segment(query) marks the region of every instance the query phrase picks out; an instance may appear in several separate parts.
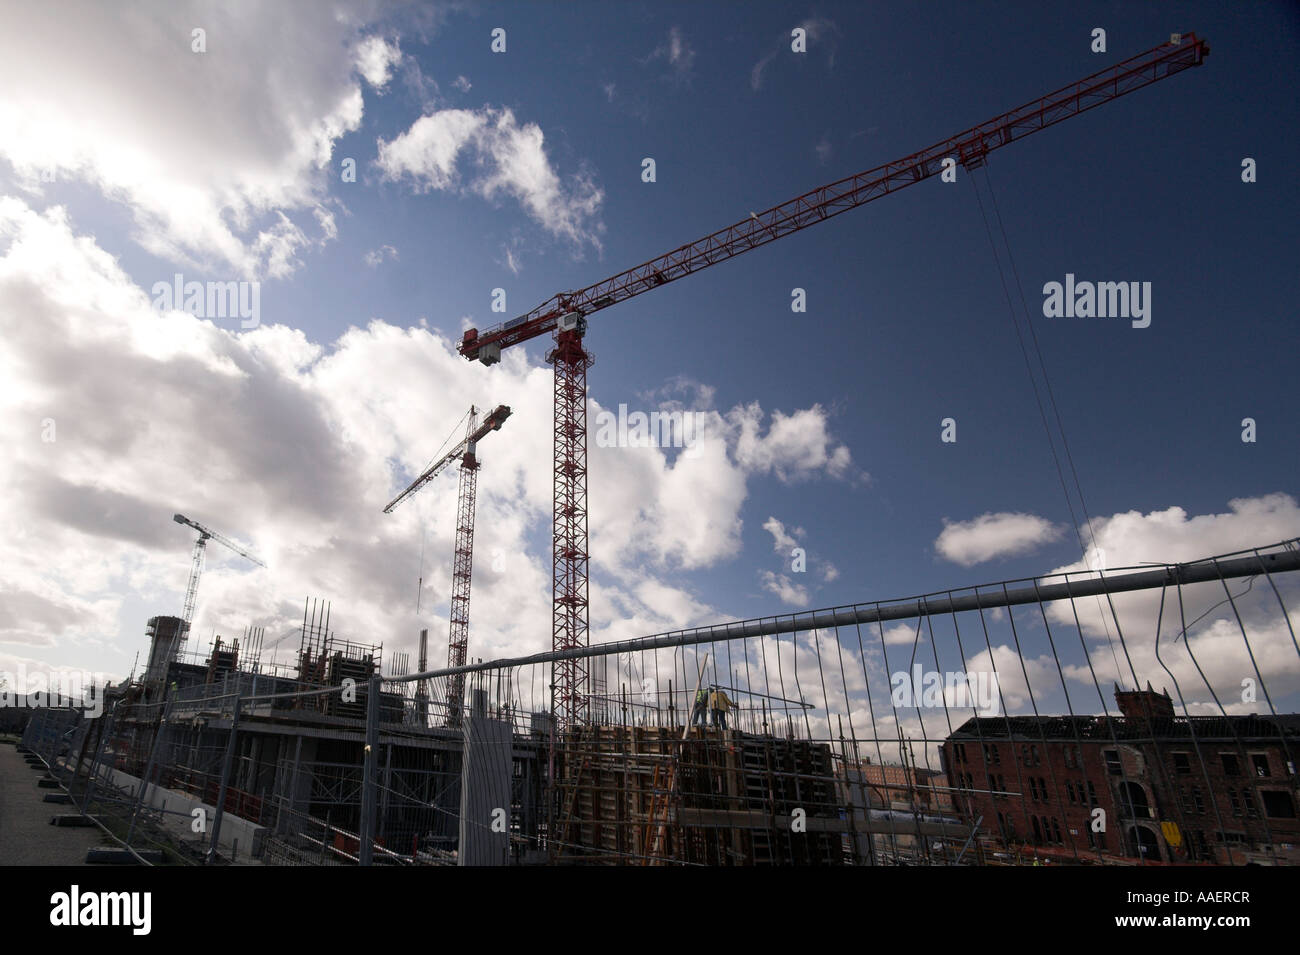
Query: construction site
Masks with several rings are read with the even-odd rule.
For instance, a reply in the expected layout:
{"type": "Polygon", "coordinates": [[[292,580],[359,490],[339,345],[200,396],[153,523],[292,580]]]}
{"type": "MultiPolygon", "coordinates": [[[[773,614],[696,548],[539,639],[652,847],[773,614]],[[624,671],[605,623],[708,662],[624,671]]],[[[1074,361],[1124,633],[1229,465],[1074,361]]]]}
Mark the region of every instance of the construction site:
{"type": "Polygon", "coordinates": [[[508,323],[462,333],[460,356],[492,366],[507,348],[552,335],[547,359],[554,368],[552,605],[550,642],[526,657],[472,662],[469,653],[477,474],[512,409],[471,407],[451,446],[383,510],[389,513],[457,464],[458,490],[448,635],[420,632],[415,662],[359,634],[339,634],[329,602],[307,598],[291,663],[278,662],[257,626],[198,647],[191,630],[207,544],[215,542],[258,566],[262,561],[234,540],[177,513],[175,521],[197,532],[182,614],[149,619],[144,673],[108,690],[98,718],[72,708],[33,711],[21,747],[70,810],[61,825],[101,825],[134,861],[168,864],[854,866],[903,865],[1279,865],[1300,863],[1296,762],[1300,716],[1277,711],[1256,659],[1300,652],[1287,604],[1300,583],[1300,545],[1288,539],[1193,561],[1004,580],[896,599],[866,593],[860,603],[591,645],[588,614],[587,323],[595,313],[953,169],[977,170],[996,149],[1205,63],[1206,41],[1187,33],[911,155],[815,189],[583,289],[561,293],[508,323]],[[1257,711],[1230,714],[1184,639],[1193,628],[1212,625],[1233,637],[1241,671],[1257,684],[1257,711]],[[1024,661],[1046,655],[1056,666],[1031,680],[1024,661]],[[1114,660],[1115,680],[1099,679],[1096,656],[1114,660]],[[1004,647],[1015,647],[1015,667],[998,669],[1004,647]],[[1191,714],[1208,696],[1219,710],[1191,714]]]}

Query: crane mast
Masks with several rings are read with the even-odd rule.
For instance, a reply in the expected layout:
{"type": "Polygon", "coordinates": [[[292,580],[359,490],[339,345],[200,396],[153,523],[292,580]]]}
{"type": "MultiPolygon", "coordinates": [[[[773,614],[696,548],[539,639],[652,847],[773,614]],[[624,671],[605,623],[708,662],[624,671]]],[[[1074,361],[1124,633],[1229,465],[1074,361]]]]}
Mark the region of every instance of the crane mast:
{"type": "MultiPolygon", "coordinates": [[[[498,430],[511,413],[509,406],[499,405],[488,414],[481,425],[477,424],[477,409],[471,405],[464,439],[419,476],[411,485],[384,508],[384,513],[388,513],[432,480],[453,461],[460,459],[459,484],[449,621],[448,667],[464,666],[467,658],[477,475],[480,465],[476,453],[478,441],[493,431],[498,430]]],[[[449,677],[447,691],[448,725],[459,725],[464,696],[464,674],[456,674],[449,677]]],[[[422,634],[420,672],[425,670],[426,635],[422,634]]]]}
{"type": "MultiPolygon", "coordinates": [[[[466,329],[458,349],[462,357],[491,365],[499,361],[502,349],[551,333],[556,342],[546,359],[554,365],[553,578],[553,650],[565,650],[588,645],[588,561],[586,407],[586,374],[593,360],[582,344],[589,315],[930,178],[958,165],[968,170],[980,166],[992,152],[1029,135],[1204,62],[1210,50],[1194,33],[1172,35],[1169,41],[905,157],[822,186],[580,290],[559,293],[520,317],[480,332],[475,328],[466,329]]],[[[588,715],[586,662],[570,660],[555,663],[553,707],[558,728],[582,721],[588,715]]]]}

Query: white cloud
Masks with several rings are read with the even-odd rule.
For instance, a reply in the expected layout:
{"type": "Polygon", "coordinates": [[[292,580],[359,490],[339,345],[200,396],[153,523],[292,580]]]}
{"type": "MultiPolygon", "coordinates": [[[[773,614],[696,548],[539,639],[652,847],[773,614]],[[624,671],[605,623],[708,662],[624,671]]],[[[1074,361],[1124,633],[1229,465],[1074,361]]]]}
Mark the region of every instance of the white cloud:
{"type": "MultiPolygon", "coordinates": [[[[457,355],[454,342],[423,327],[402,329],[378,320],[322,346],[291,327],[267,323],[242,334],[181,312],[161,312],[90,237],[75,235],[62,209],[37,212],[18,199],[0,198],[0,438],[8,454],[0,485],[0,644],[0,669],[42,652],[48,659],[124,676],[143,641],[143,616],[180,611],[192,538],[170,520],[179,511],[245,543],[269,565],[265,571],[213,547],[200,590],[194,633],[232,635],[253,624],[277,634],[295,627],[304,594],[332,599],[339,634],[411,650],[421,626],[445,633],[439,602],[451,573],[455,481],[436,482],[389,516],[380,510],[422,467],[469,404],[507,403],[515,412],[500,433],[481,443],[476,554],[495,555],[476,562],[473,653],[487,658],[546,649],[550,634],[551,370],[512,350],[494,370],[489,394],[480,370],[457,355]],[[414,613],[416,579],[424,576],[424,613],[414,613]],[[41,440],[47,419],[57,426],[56,441],[41,440]]],[[[625,636],[717,621],[721,614],[672,579],[679,572],[718,563],[738,554],[747,482],[758,474],[736,458],[740,419],[714,411],[698,444],[671,453],[654,447],[591,449],[592,637],[617,632],[625,636]]],[[[757,457],[772,469],[789,448],[778,439],[779,450],[757,457]]],[[[770,439],[761,426],[747,438],[757,448],[770,439]]],[[[746,421],[765,417],[754,405],[746,421]]]]}
{"type": "Polygon", "coordinates": [[[390,43],[380,36],[366,37],[357,47],[356,56],[357,69],[370,85],[381,91],[386,86],[392,74],[392,67],[400,63],[402,56],[397,42],[390,43]]]}
{"type": "MultiPolygon", "coordinates": [[[[786,532],[783,523],[774,517],[770,517],[763,525],[763,529],[772,534],[774,541],[774,549],[778,552],[788,553],[792,549],[798,546],[796,539],[786,532]]],[[[802,535],[802,529],[792,529],[795,534],[802,535]]]]}
{"type": "MultiPolygon", "coordinates": [[[[833,440],[825,413],[818,405],[786,415],[776,411],[764,433],[765,413],[756,402],[722,413],[715,410],[699,411],[705,425],[689,446],[680,450],[671,461],[661,448],[590,447],[592,551],[612,567],[635,566],[634,560],[645,558],[657,565],[671,564],[684,569],[705,567],[736,555],[741,550],[741,507],[747,496],[749,479],[773,474],[784,481],[824,476],[842,480],[850,475],[847,449],[833,440]],[[618,508],[606,508],[604,501],[621,501],[618,508]],[[682,513],[694,515],[692,520],[681,520],[682,513]]],[[[660,411],[683,410],[677,402],[662,402],[660,411]]],[[[712,392],[698,388],[697,399],[712,392]]]]}
{"type": "Polygon", "coordinates": [[[883,639],[886,646],[912,646],[916,643],[924,644],[926,640],[923,630],[918,642],[916,627],[906,623],[897,623],[883,630],[883,639]]]}
{"type": "Polygon", "coordinates": [[[377,162],[387,180],[409,179],[421,190],[467,190],[492,201],[504,193],[518,201],[529,215],[551,233],[580,246],[589,243],[598,248],[604,227],[598,216],[604,193],[584,169],[572,175],[565,183],[554,170],[545,151],[543,131],[535,123],[518,124],[512,110],[485,108],[477,110],[454,109],[435,111],[416,120],[407,131],[388,141],[379,140],[377,162]],[[470,169],[462,182],[461,165],[470,169]]]}
{"type": "MultiPolygon", "coordinates": [[[[811,17],[800,22],[797,27],[805,31],[808,52],[804,54],[792,54],[798,56],[810,55],[819,50],[824,56],[828,69],[834,69],[839,29],[834,22],[822,17],[811,17]]],[[[787,31],[780,36],[771,50],[757,61],[751,70],[750,85],[755,92],[761,89],[768,66],[783,52],[790,53],[793,40],[791,32],[787,31]]]]}
{"type": "Polygon", "coordinates": [[[39,172],[53,169],[59,181],[83,180],[131,210],[137,243],[160,257],[200,268],[231,270],[239,278],[284,276],[294,269],[303,250],[333,236],[332,220],[324,209],[325,180],[335,141],[361,124],[363,104],[357,61],[339,53],[361,41],[360,50],[371,49],[358,16],[341,5],[333,17],[317,3],[291,2],[262,5],[155,4],[126,8],[76,0],[58,5],[30,4],[9,8],[0,41],[0,155],[37,189],[39,172]],[[207,53],[191,52],[190,30],[200,22],[207,31],[207,53]]]}
{"type": "Polygon", "coordinates": [[[737,430],[736,457],[747,469],[760,473],[773,473],[782,482],[791,483],[823,472],[837,478],[854,477],[851,454],[846,446],[834,443],[829,434],[829,419],[824,409],[818,404],[787,416],[779,411],[774,411],[767,435],[759,436],[763,413],[756,402],[732,410],[728,415],[728,423],[737,430]]]}
{"type": "Polygon", "coordinates": [[[513,243],[509,245],[503,245],[502,249],[505,258],[504,265],[513,275],[518,275],[522,269],[520,258],[517,254],[517,244],[513,243]]]}
{"type": "Polygon", "coordinates": [[[967,567],[997,558],[1026,554],[1045,544],[1060,539],[1063,529],[1038,516],[1024,513],[1001,512],[984,514],[974,519],[961,522],[945,522],[945,526],[935,542],[936,551],[944,558],[967,567]]]}
{"type": "Polygon", "coordinates": [[[792,583],[786,575],[766,570],[760,572],[763,588],[776,595],[783,603],[793,606],[804,607],[809,604],[809,595],[806,587],[792,583]]]}
{"type": "MultiPolygon", "coordinates": [[[[1112,595],[1109,600],[1101,598],[1058,602],[1048,605],[1048,620],[1057,627],[1078,624],[1092,643],[1093,665],[1105,687],[1115,682],[1130,686],[1133,672],[1178,696],[1164,666],[1171,668],[1186,698],[1204,713],[1219,712],[1208,690],[1213,689],[1230,713],[1266,712],[1265,694],[1257,689],[1257,703],[1242,701],[1242,680],[1263,681],[1273,696],[1300,689],[1300,677],[1291,636],[1271,586],[1261,578],[1228,580],[1228,591],[1219,581],[1112,595]],[[1160,657],[1155,656],[1158,620],[1160,657]]],[[[1108,575],[1116,569],[1149,563],[1188,562],[1300,536],[1300,506],[1290,494],[1274,493],[1230,500],[1226,512],[1192,515],[1178,506],[1145,513],[1133,511],[1093,519],[1095,542],[1086,558],[1053,571],[1088,577],[1101,551],[1108,575]]],[[[1300,582],[1295,574],[1276,575],[1273,581],[1291,614],[1300,599],[1300,582]]],[[[1093,678],[1086,668],[1074,667],[1069,675],[1090,687],[1093,678]]]]}
{"type": "Polygon", "coordinates": [[[379,248],[368,252],[363,257],[365,264],[371,267],[376,267],[387,259],[397,260],[398,256],[398,252],[393,246],[385,244],[379,248]]]}
{"type": "Polygon", "coordinates": [[[462,92],[469,92],[472,88],[472,83],[464,75],[458,75],[452,85],[453,87],[462,92]]]}
{"type": "Polygon", "coordinates": [[[689,79],[696,52],[690,45],[679,27],[675,25],[669,29],[668,37],[642,62],[647,64],[656,60],[664,60],[669,66],[675,79],[684,81],[689,79]]]}
{"type": "Polygon", "coordinates": [[[815,145],[814,150],[820,164],[824,165],[829,161],[833,154],[833,148],[828,136],[824,134],[815,145]]]}

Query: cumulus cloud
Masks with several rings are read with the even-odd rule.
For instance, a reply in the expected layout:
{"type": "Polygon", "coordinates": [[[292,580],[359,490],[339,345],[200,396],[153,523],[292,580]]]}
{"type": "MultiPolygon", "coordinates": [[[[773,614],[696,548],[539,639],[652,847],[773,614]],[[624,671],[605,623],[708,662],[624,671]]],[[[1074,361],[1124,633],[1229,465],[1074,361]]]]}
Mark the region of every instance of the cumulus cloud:
{"type": "MultiPolygon", "coordinates": [[[[798,545],[795,538],[787,533],[782,522],[773,517],[769,517],[767,521],[761,526],[773,536],[774,542],[774,549],[778,552],[787,553],[798,545]]],[[[793,533],[802,537],[803,532],[802,528],[793,528],[793,533]]]]}
{"type": "MultiPolygon", "coordinates": [[[[123,677],[144,637],[121,629],[123,619],[180,611],[193,537],[170,520],[177,511],[244,542],[269,565],[264,570],[212,547],[199,596],[194,633],[231,635],[252,624],[291,633],[305,594],[331,598],[339,635],[411,649],[421,626],[445,632],[445,591],[454,534],[454,481],[429,486],[390,516],[380,509],[421,470],[468,404],[508,403],[516,411],[501,432],[482,442],[477,524],[474,653],[485,658],[544,650],[550,634],[551,370],[515,350],[495,369],[491,384],[438,332],[373,321],[323,345],[284,325],[264,324],[244,334],[183,312],[159,310],[92,238],[75,232],[62,208],[40,211],[7,196],[0,203],[0,435],[9,456],[0,477],[0,519],[10,531],[0,538],[0,669],[42,652],[123,677]],[[415,613],[416,581],[423,575],[426,591],[422,613],[415,613]]],[[[748,439],[766,469],[754,470],[737,458],[741,419],[714,410],[698,444],[669,453],[659,448],[591,448],[592,639],[715,622],[721,614],[673,579],[676,574],[736,556],[748,482],[771,472],[791,449],[756,406],[745,413],[759,424],[748,439]]]]}
{"type": "Polygon", "coordinates": [[[809,604],[809,595],[806,587],[794,584],[786,575],[765,570],[760,573],[760,578],[764,589],[775,595],[784,603],[788,605],[803,607],[809,604]]]}
{"type": "Polygon", "coordinates": [[[945,526],[935,542],[936,551],[944,558],[967,567],[998,558],[1026,554],[1045,544],[1058,540],[1062,535],[1064,529],[1034,514],[1001,512],[984,514],[971,520],[960,522],[945,521],[945,526]]]}
{"type": "MultiPolygon", "coordinates": [[[[1126,685],[1149,678],[1175,695],[1180,686],[1192,712],[1219,712],[1214,694],[1229,712],[1266,712],[1260,679],[1274,696],[1300,689],[1293,642],[1277,602],[1278,594],[1292,613],[1300,598],[1300,582],[1291,574],[1274,577],[1277,594],[1260,578],[1198,584],[1113,595],[1110,599],[1083,599],[1057,602],[1048,606],[1048,619],[1056,626],[1078,626],[1093,645],[1093,664],[1101,680],[1126,685]],[[1256,684],[1256,702],[1243,699],[1243,679],[1256,684]]],[[[1188,562],[1300,536],[1300,506],[1291,494],[1273,493],[1230,500],[1226,511],[1194,515],[1177,506],[1146,513],[1131,511],[1092,520],[1095,540],[1084,559],[1054,570],[1077,577],[1097,577],[1098,568],[1125,568],[1144,564],[1188,562]]],[[[1076,666],[1070,675],[1090,684],[1091,674],[1076,666]]]]}
{"type": "Polygon", "coordinates": [[[0,155],[35,189],[44,173],[62,181],[84,181],[131,211],[137,243],[160,257],[208,269],[228,269],[239,278],[278,277],[292,272],[304,250],[333,236],[324,196],[327,168],[337,139],[360,126],[363,113],[361,76],[373,82],[385,77],[391,51],[383,40],[363,38],[365,24],[342,4],[329,16],[326,5],[299,1],[268,5],[152,4],[126,9],[83,0],[58,5],[26,4],[9,9],[0,39],[0,155]],[[191,31],[199,23],[206,29],[207,52],[192,52],[191,31]],[[358,56],[339,55],[351,46],[358,56]]]}
{"type": "Polygon", "coordinates": [[[854,476],[851,453],[845,445],[834,443],[829,434],[829,416],[819,404],[787,415],[779,411],[774,412],[767,435],[759,436],[763,414],[756,402],[732,410],[728,416],[728,424],[737,432],[736,457],[749,469],[759,473],[773,473],[782,483],[792,483],[823,472],[837,478],[849,478],[854,476]]]}
{"type": "Polygon", "coordinates": [[[401,62],[401,53],[397,42],[389,42],[380,36],[370,36],[361,41],[358,45],[356,56],[357,69],[370,85],[381,91],[386,86],[392,74],[392,67],[401,62]]]}
{"type": "Polygon", "coordinates": [[[407,131],[388,141],[379,140],[377,162],[386,180],[409,180],[419,190],[469,191],[492,201],[505,194],[519,202],[527,214],[554,235],[580,246],[588,243],[598,248],[604,227],[598,216],[604,194],[587,171],[579,170],[564,182],[554,169],[544,147],[544,133],[535,123],[518,123],[511,109],[482,108],[477,110],[449,109],[435,111],[417,119],[407,131]]]}

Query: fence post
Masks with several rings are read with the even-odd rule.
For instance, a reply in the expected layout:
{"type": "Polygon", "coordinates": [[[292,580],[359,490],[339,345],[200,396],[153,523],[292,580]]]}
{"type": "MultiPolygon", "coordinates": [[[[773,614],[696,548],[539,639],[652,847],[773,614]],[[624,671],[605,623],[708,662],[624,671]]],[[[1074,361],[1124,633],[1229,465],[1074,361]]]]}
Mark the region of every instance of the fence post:
{"type": "Polygon", "coordinates": [[[125,842],[126,846],[130,847],[135,825],[145,797],[146,790],[150,784],[158,752],[165,733],[173,701],[168,700],[163,706],[158,728],[146,767],[138,788],[136,805],[132,815],[125,842]]]}
{"type": "Polygon", "coordinates": [[[117,708],[122,701],[119,700],[104,720],[104,724],[100,728],[95,757],[93,759],[89,771],[81,812],[83,816],[88,815],[88,808],[92,795],[99,765],[115,718],[117,708]]]}
{"type": "Polygon", "coordinates": [[[359,858],[359,864],[366,867],[372,864],[376,808],[376,785],[379,727],[379,704],[381,677],[376,673],[370,678],[367,691],[366,728],[364,755],[359,858]]]}
{"type": "Polygon", "coordinates": [[[232,713],[231,727],[223,760],[222,771],[209,846],[205,864],[213,864],[216,858],[219,835],[223,817],[225,800],[236,743],[242,700],[240,696],[236,695],[232,713]]]}

